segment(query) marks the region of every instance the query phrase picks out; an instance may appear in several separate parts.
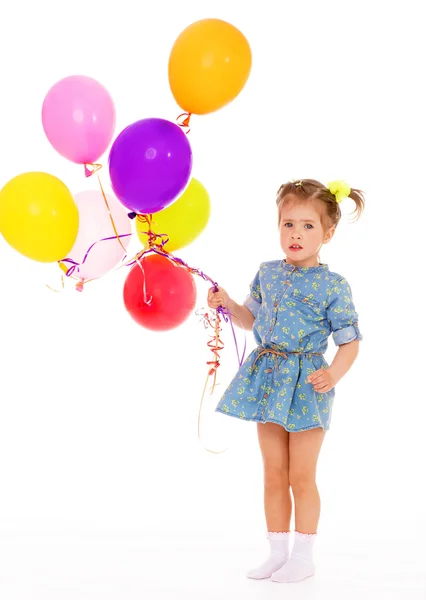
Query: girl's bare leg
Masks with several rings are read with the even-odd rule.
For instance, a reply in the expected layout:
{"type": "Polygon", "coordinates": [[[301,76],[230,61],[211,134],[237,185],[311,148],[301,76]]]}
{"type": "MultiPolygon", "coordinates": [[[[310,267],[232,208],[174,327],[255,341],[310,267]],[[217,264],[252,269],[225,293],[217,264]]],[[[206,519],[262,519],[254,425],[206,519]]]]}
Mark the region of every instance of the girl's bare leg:
{"type": "Polygon", "coordinates": [[[269,578],[273,573],[284,565],[289,555],[289,533],[292,508],[289,480],[289,433],[279,425],[271,423],[258,424],[258,437],[264,465],[264,507],[270,547],[270,553],[268,559],[256,569],[251,570],[248,574],[249,578],[260,579],[269,578]]]}
{"type": "Polygon", "coordinates": [[[306,431],[291,433],[289,443],[289,453],[290,457],[289,470],[289,478],[295,502],[295,519],[296,531],[307,534],[316,534],[320,515],[320,498],[316,482],[316,473],[318,460],[325,434],[322,429],[317,428],[306,431]]]}
{"type": "Polygon", "coordinates": [[[290,523],[292,511],[292,504],[290,492],[289,471],[289,434],[282,426],[272,423],[258,424],[258,436],[264,467],[264,501],[265,515],[268,532],[288,532],[290,528],[290,523]]]}
{"type": "Polygon", "coordinates": [[[290,433],[289,440],[289,479],[295,502],[295,521],[296,527],[294,547],[290,559],[272,576],[272,580],[278,582],[293,582],[300,581],[314,575],[315,569],[313,558],[313,544],[316,536],[320,514],[320,498],[316,482],[316,472],[319,455],[326,432],[319,428],[306,431],[290,433]]]}

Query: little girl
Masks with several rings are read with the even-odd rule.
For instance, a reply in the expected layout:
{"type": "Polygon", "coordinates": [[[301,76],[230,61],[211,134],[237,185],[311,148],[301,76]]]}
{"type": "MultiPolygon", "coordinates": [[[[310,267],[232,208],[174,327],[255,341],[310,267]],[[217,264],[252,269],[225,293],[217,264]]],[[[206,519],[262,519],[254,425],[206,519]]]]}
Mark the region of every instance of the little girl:
{"type": "Polygon", "coordinates": [[[264,465],[264,503],[270,550],[269,556],[263,564],[248,573],[248,577],[255,579],[269,579],[276,582],[297,582],[314,575],[313,549],[320,513],[320,499],[316,483],[316,467],[325,432],[329,429],[336,385],[349,370],[357,357],[361,336],[350,287],[344,278],[319,262],[319,253],[322,246],[331,240],[341,217],[340,202],[349,196],[355,203],[356,218],[364,209],[364,195],[340,180],[326,187],[316,180],[307,179],[282,185],[277,194],[278,216],[281,246],[286,259],[262,263],[250,286],[250,293],[242,306],[238,304],[222,289],[209,292],[208,301],[209,308],[225,307],[234,317],[236,323],[248,330],[253,329],[258,346],[247,358],[221,399],[216,410],[227,415],[258,423],[258,437],[264,465]],[[324,359],[331,333],[338,350],[330,367],[324,359]],[[295,505],[295,540],[290,554],[290,525],[292,510],[291,489],[295,505]]]}

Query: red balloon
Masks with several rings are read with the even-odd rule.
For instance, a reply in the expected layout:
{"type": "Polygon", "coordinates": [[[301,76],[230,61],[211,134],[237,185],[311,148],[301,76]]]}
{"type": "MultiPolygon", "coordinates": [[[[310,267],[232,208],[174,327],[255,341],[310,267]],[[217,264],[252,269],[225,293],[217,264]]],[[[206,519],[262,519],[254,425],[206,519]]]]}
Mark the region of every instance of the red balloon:
{"type": "Polygon", "coordinates": [[[163,331],[175,328],[183,323],[194,309],[196,301],[196,288],[193,276],[183,268],[175,265],[166,257],[156,254],[152,254],[142,260],[143,271],[137,262],[128,273],[124,286],[123,297],[125,306],[133,319],[140,325],[145,328],[156,331],[163,331]],[[145,299],[151,302],[146,304],[145,299]]]}

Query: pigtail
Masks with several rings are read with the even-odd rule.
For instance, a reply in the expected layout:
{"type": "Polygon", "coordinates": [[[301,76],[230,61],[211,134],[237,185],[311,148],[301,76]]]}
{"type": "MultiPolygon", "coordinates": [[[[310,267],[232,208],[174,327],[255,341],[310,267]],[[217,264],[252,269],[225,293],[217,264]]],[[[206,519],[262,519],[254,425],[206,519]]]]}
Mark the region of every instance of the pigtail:
{"type": "Polygon", "coordinates": [[[354,214],[354,221],[357,221],[359,219],[365,208],[365,199],[364,194],[361,190],[355,189],[351,189],[349,196],[355,203],[355,210],[350,214],[354,214]]]}

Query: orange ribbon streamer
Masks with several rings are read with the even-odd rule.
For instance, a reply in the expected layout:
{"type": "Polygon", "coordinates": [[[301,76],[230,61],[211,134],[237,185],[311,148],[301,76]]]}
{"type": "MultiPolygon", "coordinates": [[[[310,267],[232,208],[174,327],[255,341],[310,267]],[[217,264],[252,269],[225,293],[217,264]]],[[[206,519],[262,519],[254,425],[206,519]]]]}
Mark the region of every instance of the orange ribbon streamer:
{"type": "Polygon", "coordinates": [[[206,445],[202,443],[201,426],[201,416],[205,398],[210,378],[213,377],[213,381],[210,392],[212,395],[217,384],[217,371],[220,365],[220,352],[224,349],[224,345],[220,338],[221,326],[220,327],[221,320],[219,315],[216,311],[214,322],[213,324],[207,313],[204,316],[205,323],[209,326],[214,329],[214,333],[207,345],[213,353],[214,359],[206,363],[210,368],[208,372],[200,403],[198,417],[198,437],[205,450],[213,454],[219,455],[223,453],[227,450],[216,451],[209,449],[206,445]]]}

